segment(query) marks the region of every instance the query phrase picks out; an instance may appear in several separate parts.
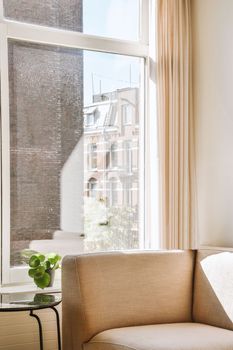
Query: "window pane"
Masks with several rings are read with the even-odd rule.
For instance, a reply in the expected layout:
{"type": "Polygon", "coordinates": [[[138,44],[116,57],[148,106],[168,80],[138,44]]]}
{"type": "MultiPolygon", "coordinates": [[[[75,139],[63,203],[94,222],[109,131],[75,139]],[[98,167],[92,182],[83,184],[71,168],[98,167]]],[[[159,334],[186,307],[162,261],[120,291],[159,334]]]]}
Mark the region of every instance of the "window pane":
{"type": "Polygon", "coordinates": [[[87,34],[97,35],[122,39],[133,40],[138,40],[139,36],[139,0],[52,0],[3,0],[4,4],[4,11],[5,17],[19,21],[76,31],[83,32],[87,34]]]}
{"type": "Polygon", "coordinates": [[[4,6],[4,13],[5,17],[19,21],[29,23],[48,26],[65,29],[69,30],[82,32],[83,30],[82,8],[83,4],[82,0],[3,0],[4,6]]]}
{"type": "Polygon", "coordinates": [[[56,250],[56,246],[49,245],[49,241],[44,241],[44,245],[36,241],[41,240],[52,240],[56,231],[62,229],[67,231],[82,232],[83,228],[81,217],[71,214],[74,207],[79,213],[82,209],[82,204],[78,198],[82,195],[83,173],[79,171],[77,163],[83,162],[83,153],[81,149],[74,161],[71,154],[76,147],[80,149],[83,130],[82,102],[83,98],[83,52],[78,50],[9,41],[9,48],[10,112],[10,143],[11,179],[11,265],[20,264],[20,251],[25,248],[44,249],[47,243],[50,251],[56,250]],[[75,172],[75,179],[70,175],[75,172]],[[71,212],[69,216],[68,206],[71,212]],[[74,198],[72,192],[76,193],[74,198]]]}
{"type": "Polygon", "coordinates": [[[139,40],[139,8],[140,0],[84,0],[83,2],[83,29],[84,33],[110,37],[122,39],[133,40],[139,40]]]}
{"type": "Polygon", "coordinates": [[[143,115],[139,115],[140,95],[141,70],[143,60],[138,58],[85,51],[84,56],[84,155],[84,180],[85,192],[84,205],[84,229],[86,237],[85,246],[86,250],[122,249],[139,248],[139,224],[138,220],[139,210],[139,162],[133,166],[133,159],[139,159],[139,137],[140,125],[143,121],[143,115]],[[95,190],[90,192],[90,185],[95,180],[95,190]],[[92,123],[88,122],[93,114],[92,123]],[[129,106],[127,109],[122,106],[129,106]],[[92,164],[92,168],[87,164],[92,164]]]}
{"type": "Polygon", "coordinates": [[[139,205],[139,165],[132,167],[132,159],[138,159],[139,129],[138,120],[143,121],[143,116],[139,114],[139,105],[142,59],[118,55],[20,42],[9,40],[10,117],[11,217],[11,265],[20,265],[22,261],[22,250],[28,248],[43,252],[55,251],[63,255],[79,252],[84,249],[88,251],[111,249],[137,248],[139,244],[139,225],[138,221],[139,205]],[[134,107],[129,111],[132,124],[124,126],[122,120],[122,105],[128,103],[134,107]],[[80,237],[81,233],[86,235],[84,241],[80,237]]]}

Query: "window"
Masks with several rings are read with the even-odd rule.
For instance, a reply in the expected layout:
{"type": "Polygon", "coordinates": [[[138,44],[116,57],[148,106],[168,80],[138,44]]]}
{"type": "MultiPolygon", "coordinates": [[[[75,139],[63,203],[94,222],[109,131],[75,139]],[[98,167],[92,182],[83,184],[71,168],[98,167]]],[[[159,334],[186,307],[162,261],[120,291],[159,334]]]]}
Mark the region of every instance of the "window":
{"type": "Polygon", "coordinates": [[[120,204],[119,201],[118,188],[118,180],[115,178],[111,178],[109,181],[109,196],[110,206],[116,206],[120,204]]]}
{"type": "Polygon", "coordinates": [[[89,194],[88,192],[89,197],[96,198],[97,196],[97,180],[95,178],[91,178],[88,182],[88,184],[89,194]]]}
{"type": "Polygon", "coordinates": [[[84,127],[90,127],[95,128],[98,122],[99,117],[99,113],[100,114],[97,106],[95,107],[84,106],[83,115],[84,113],[84,127]]]}
{"type": "Polygon", "coordinates": [[[94,143],[88,145],[88,153],[89,165],[89,169],[96,169],[97,167],[97,145],[94,143]]]}
{"type": "Polygon", "coordinates": [[[86,115],[85,124],[86,127],[94,126],[95,122],[95,115],[94,113],[90,113],[86,115]]]}
{"type": "Polygon", "coordinates": [[[126,179],[125,183],[124,184],[124,204],[127,206],[132,207],[133,203],[132,205],[132,190],[131,185],[132,187],[132,181],[131,183],[130,179],[126,179]]]}
{"type": "Polygon", "coordinates": [[[134,111],[133,106],[129,104],[123,104],[122,107],[122,119],[123,125],[131,125],[133,123],[133,119],[134,111]]]}
{"type": "Polygon", "coordinates": [[[117,167],[118,163],[118,159],[117,154],[118,150],[118,146],[116,142],[115,142],[111,145],[110,156],[111,168],[113,168],[117,167]]]}
{"type": "MultiPolygon", "coordinates": [[[[0,19],[1,23],[0,43],[2,143],[2,199],[1,203],[2,219],[1,245],[2,249],[1,263],[2,283],[7,284],[28,281],[27,274],[22,257],[22,251],[27,248],[44,251],[46,242],[55,242],[59,230],[65,236],[66,232],[85,233],[84,249],[88,251],[108,249],[138,248],[143,246],[144,236],[144,150],[142,146],[138,158],[138,165],[134,173],[134,182],[139,184],[134,191],[134,200],[124,204],[124,182],[129,176],[124,168],[124,141],[134,139],[137,144],[144,145],[144,114],[145,88],[148,78],[148,1],[132,0],[103,1],[102,7],[98,1],[84,0],[61,0],[1,0],[5,17],[0,19]],[[112,166],[107,167],[106,160],[111,145],[109,161],[112,166]],[[121,121],[126,125],[131,125],[126,134],[121,121]],[[138,123],[134,118],[137,111],[138,123]]],[[[64,248],[61,241],[56,240],[56,251],[64,256],[64,248]]],[[[128,155],[129,168],[133,158],[128,155]]]]}
{"type": "Polygon", "coordinates": [[[127,173],[131,173],[132,171],[132,145],[131,141],[126,141],[124,142],[125,154],[125,168],[127,173]]]}

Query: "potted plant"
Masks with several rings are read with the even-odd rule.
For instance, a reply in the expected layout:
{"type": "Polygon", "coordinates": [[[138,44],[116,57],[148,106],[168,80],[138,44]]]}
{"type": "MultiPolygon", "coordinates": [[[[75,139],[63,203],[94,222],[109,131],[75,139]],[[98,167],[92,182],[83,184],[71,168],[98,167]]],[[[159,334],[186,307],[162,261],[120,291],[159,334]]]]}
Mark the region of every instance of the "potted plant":
{"type": "Polygon", "coordinates": [[[32,279],[33,277],[34,282],[38,287],[43,289],[46,287],[50,287],[53,285],[55,272],[59,267],[60,269],[60,262],[61,258],[58,254],[54,253],[45,254],[37,253],[32,255],[31,255],[28,262],[29,268],[28,274],[32,279]]]}

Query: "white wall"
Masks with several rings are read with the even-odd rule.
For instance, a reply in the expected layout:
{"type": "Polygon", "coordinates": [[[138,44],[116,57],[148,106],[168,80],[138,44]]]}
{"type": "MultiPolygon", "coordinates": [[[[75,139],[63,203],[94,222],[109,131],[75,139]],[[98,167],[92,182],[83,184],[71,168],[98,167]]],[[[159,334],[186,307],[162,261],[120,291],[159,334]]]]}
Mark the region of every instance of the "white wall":
{"type": "Polygon", "coordinates": [[[198,196],[198,226],[200,238],[200,244],[215,246],[233,247],[233,241],[233,0],[192,0],[193,38],[194,80],[194,112],[196,124],[195,128],[197,149],[197,174],[198,196]]]}
{"type": "Polygon", "coordinates": [[[61,230],[71,232],[83,233],[84,229],[83,216],[83,197],[84,187],[83,183],[84,181],[83,166],[84,162],[83,157],[84,152],[83,145],[83,135],[70,155],[63,167],[61,175],[60,192],[61,190],[61,230]]]}

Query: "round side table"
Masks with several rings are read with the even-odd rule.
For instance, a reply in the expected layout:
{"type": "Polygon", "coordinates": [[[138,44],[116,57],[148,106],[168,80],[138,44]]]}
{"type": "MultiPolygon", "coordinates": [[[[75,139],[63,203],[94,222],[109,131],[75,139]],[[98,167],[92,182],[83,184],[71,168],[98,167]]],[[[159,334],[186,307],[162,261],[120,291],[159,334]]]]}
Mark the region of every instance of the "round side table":
{"type": "Polygon", "coordinates": [[[28,294],[25,293],[25,295],[20,295],[22,300],[18,300],[14,301],[15,300],[4,302],[3,294],[1,297],[0,304],[0,312],[17,312],[28,311],[30,316],[35,318],[37,320],[39,332],[40,350],[44,350],[43,341],[43,331],[41,321],[38,315],[33,312],[36,310],[47,309],[51,309],[55,312],[56,318],[57,334],[58,350],[61,350],[61,342],[60,327],[60,323],[59,314],[55,306],[61,303],[62,299],[61,298],[61,294],[34,294],[28,298],[28,294]]]}

